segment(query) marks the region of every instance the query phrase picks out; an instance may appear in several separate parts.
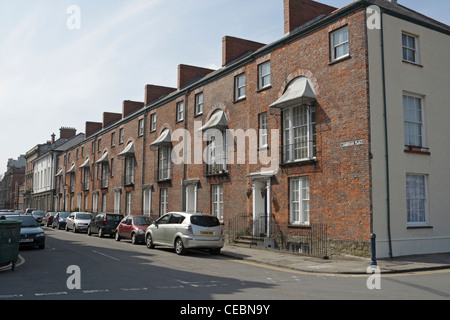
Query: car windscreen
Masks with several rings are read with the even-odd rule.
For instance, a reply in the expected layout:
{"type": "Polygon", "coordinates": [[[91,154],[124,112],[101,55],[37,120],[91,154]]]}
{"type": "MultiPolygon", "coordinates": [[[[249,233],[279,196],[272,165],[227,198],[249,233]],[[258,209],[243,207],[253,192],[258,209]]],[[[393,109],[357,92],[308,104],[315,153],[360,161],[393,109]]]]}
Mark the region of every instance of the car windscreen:
{"type": "Polygon", "coordinates": [[[192,224],[197,225],[203,227],[213,227],[218,226],[220,225],[220,221],[214,216],[203,216],[193,215],[190,220],[192,224]]]}
{"type": "Polygon", "coordinates": [[[68,212],[60,212],[59,215],[60,218],[67,218],[68,217],[70,213],[68,212]]]}
{"type": "Polygon", "coordinates": [[[32,215],[35,216],[43,217],[45,214],[45,212],[43,211],[33,211],[32,215]]]}
{"type": "Polygon", "coordinates": [[[75,218],[78,219],[89,220],[91,219],[91,215],[86,213],[80,213],[76,214],[75,218]]]}
{"type": "Polygon", "coordinates": [[[39,226],[36,220],[31,216],[6,216],[6,219],[9,220],[21,221],[22,223],[21,227],[24,228],[30,228],[39,227],[39,226]]]}
{"type": "Polygon", "coordinates": [[[134,220],[135,225],[149,225],[153,223],[151,222],[153,222],[151,218],[147,217],[135,217],[134,220]]]}

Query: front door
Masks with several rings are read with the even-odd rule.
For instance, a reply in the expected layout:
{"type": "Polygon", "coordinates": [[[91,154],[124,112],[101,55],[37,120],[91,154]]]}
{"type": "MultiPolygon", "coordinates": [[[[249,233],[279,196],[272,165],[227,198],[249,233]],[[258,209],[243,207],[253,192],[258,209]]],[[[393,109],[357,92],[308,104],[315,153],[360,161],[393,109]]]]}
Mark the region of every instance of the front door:
{"type": "Polygon", "coordinates": [[[268,180],[254,180],[253,183],[253,236],[265,236],[268,234],[268,230],[270,221],[270,214],[269,210],[270,206],[270,191],[269,193],[270,184],[268,184],[268,180]]]}

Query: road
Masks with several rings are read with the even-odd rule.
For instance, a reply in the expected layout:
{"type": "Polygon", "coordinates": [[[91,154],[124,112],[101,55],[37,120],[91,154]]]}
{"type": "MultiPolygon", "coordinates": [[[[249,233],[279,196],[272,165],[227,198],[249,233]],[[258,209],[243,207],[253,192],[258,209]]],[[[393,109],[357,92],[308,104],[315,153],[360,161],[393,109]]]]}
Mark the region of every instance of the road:
{"type": "Polygon", "coordinates": [[[142,245],[132,245],[130,241],[124,240],[117,242],[113,239],[44,228],[46,233],[46,248],[42,250],[34,249],[20,249],[21,261],[14,272],[8,271],[0,271],[0,300],[117,300],[166,300],[191,301],[250,300],[254,301],[277,300],[332,300],[391,299],[448,300],[450,296],[450,270],[414,274],[382,275],[380,290],[368,290],[366,283],[368,276],[330,276],[304,273],[235,260],[222,255],[214,256],[202,251],[191,251],[183,256],[176,255],[172,249],[159,247],[151,250],[142,245]],[[76,266],[78,271],[67,270],[71,266],[76,266]]]}

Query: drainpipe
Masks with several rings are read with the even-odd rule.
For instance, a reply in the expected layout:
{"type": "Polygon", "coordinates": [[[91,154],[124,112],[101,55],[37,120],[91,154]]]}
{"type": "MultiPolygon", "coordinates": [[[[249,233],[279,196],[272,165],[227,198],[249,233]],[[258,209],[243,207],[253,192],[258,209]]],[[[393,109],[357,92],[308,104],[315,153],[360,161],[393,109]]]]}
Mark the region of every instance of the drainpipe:
{"type": "Polygon", "coordinates": [[[184,147],[183,148],[183,176],[181,182],[181,186],[182,190],[181,195],[182,211],[186,211],[187,210],[186,205],[185,185],[186,175],[187,163],[186,165],[187,157],[186,151],[187,149],[187,143],[186,138],[187,131],[188,103],[188,99],[189,89],[187,89],[185,93],[184,106],[184,124],[183,143],[184,147]]]}
{"type": "Polygon", "coordinates": [[[384,123],[384,129],[385,143],[386,153],[385,157],[386,161],[386,182],[387,204],[387,228],[388,236],[389,252],[389,256],[392,260],[393,256],[392,249],[391,226],[390,207],[390,178],[389,155],[388,128],[387,121],[387,107],[386,88],[385,65],[384,37],[383,24],[383,10],[384,9],[380,8],[380,15],[381,37],[381,47],[382,69],[382,75],[383,97],[384,123]]]}

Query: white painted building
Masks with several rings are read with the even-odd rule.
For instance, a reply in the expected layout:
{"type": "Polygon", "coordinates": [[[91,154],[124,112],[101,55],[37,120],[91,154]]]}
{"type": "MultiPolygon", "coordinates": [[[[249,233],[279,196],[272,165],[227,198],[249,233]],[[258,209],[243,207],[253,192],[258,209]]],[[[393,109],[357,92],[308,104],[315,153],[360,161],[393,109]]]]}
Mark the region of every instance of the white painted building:
{"type": "Polygon", "coordinates": [[[445,252],[450,252],[450,141],[450,65],[447,60],[450,50],[450,27],[388,1],[373,1],[384,6],[380,12],[368,11],[368,22],[372,23],[378,18],[379,28],[368,28],[369,72],[372,165],[373,203],[373,230],[377,237],[377,256],[382,257],[445,252]]]}

